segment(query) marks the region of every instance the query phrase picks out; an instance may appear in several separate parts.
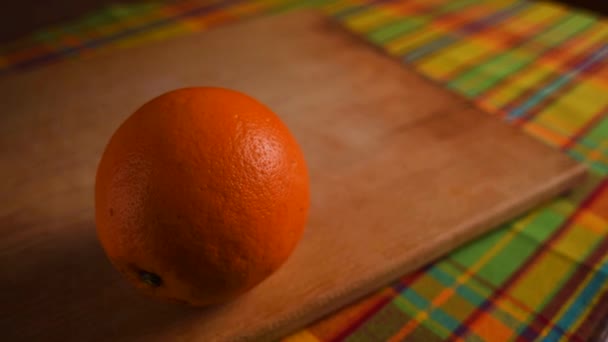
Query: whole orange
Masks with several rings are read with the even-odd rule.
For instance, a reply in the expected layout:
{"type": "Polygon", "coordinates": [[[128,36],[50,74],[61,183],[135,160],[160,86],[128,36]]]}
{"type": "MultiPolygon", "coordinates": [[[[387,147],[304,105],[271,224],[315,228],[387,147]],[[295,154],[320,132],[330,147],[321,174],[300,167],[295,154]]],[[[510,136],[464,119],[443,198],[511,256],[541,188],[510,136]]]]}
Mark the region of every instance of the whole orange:
{"type": "Polygon", "coordinates": [[[155,297],[201,306],[224,302],[254,287],[282,265],[294,249],[304,230],[309,204],[309,179],[301,149],[287,127],[269,108],[247,95],[227,89],[198,87],[175,90],[149,101],[128,118],[111,137],[98,166],[95,190],[95,206],[98,237],[112,264],[138,288],[155,297]]]}

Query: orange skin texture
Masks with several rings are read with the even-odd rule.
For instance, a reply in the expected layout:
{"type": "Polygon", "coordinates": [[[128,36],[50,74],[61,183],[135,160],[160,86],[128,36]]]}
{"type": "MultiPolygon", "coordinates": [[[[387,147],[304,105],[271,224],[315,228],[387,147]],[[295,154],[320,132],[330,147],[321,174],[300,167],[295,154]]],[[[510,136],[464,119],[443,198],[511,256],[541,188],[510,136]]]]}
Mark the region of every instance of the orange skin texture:
{"type": "Polygon", "coordinates": [[[113,135],[104,152],[97,170],[95,190],[95,207],[98,238],[111,262],[128,280],[145,293],[158,298],[199,306],[203,306],[225,302],[251,289],[279,268],[293,251],[304,231],[310,201],[308,173],[301,149],[283,122],[268,108],[249,96],[228,89],[199,87],[180,89],[162,95],[145,104],[127,119],[113,135]],[[154,286],[142,280],[141,272],[153,273],[162,280],[162,284],[154,286]]]}

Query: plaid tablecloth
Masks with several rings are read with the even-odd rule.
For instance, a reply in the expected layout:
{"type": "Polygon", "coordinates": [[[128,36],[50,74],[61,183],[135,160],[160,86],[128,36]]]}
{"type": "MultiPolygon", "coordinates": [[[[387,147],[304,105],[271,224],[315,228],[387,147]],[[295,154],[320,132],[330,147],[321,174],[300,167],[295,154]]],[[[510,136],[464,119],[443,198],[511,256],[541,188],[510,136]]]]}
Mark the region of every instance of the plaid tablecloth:
{"type": "Polygon", "coordinates": [[[589,13],[573,10],[554,3],[507,0],[410,0],[376,1],[354,0],[321,1],[283,0],[226,1],[181,0],[110,6],[75,22],[45,30],[0,48],[0,73],[9,73],[53,62],[202,30],[251,16],[280,12],[306,6],[317,6],[432,79],[469,98],[482,108],[589,166],[593,174],[584,186],[535,210],[416,272],[289,337],[286,341],[321,341],[332,340],[369,341],[416,341],[455,340],[478,341],[588,340],[597,325],[608,324],[604,319],[608,306],[608,22],[589,13]]]}

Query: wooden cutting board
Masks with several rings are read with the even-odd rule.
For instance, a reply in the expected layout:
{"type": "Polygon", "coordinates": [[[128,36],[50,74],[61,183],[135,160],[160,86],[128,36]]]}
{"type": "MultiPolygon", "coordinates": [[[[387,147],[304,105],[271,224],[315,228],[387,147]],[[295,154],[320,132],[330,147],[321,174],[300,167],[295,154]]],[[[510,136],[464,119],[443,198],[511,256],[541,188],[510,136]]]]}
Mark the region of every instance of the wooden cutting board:
{"type": "Polygon", "coordinates": [[[267,340],[284,335],[376,289],[572,186],[583,177],[584,169],[563,156],[403,67],[319,15],[304,12],[255,20],[205,33],[61,64],[0,79],[0,164],[0,301],[2,305],[0,327],[5,340],[169,340],[204,341],[244,339],[267,340]],[[248,294],[226,305],[208,309],[193,309],[151,301],[134,292],[109,265],[96,241],[93,217],[93,188],[96,165],[109,136],[130,113],[148,99],[170,89],[199,85],[225,86],[245,91],[265,102],[283,118],[303,146],[312,178],[312,203],[310,219],[303,241],[283,268],[248,294]]]}

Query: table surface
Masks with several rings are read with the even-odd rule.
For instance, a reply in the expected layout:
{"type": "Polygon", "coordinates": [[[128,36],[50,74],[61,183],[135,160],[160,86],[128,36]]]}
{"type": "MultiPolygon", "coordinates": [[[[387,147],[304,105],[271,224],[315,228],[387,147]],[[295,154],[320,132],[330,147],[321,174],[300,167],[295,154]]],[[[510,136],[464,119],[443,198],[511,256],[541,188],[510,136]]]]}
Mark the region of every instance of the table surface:
{"type": "Polygon", "coordinates": [[[500,117],[549,145],[586,164],[592,173],[587,183],[571,193],[534,210],[476,241],[400,280],[287,338],[294,341],[356,340],[515,340],[531,341],[538,339],[584,341],[596,334],[608,307],[608,100],[608,22],[595,16],[550,3],[534,3],[510,0],[492,1],[453,0],[313,1],[277,0],[233,1],[208,1],[183,0],[107,6],[80,20],[44,30],[0,48],[0,73],[22,72],[68,58],[83,58],[104,50],[117,49],[203,30],[252,16],[296,9],[305,6],[317,6],[429,78],[470,99],[487,112],[500,117]]]}

